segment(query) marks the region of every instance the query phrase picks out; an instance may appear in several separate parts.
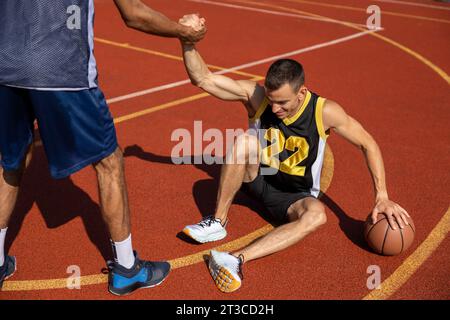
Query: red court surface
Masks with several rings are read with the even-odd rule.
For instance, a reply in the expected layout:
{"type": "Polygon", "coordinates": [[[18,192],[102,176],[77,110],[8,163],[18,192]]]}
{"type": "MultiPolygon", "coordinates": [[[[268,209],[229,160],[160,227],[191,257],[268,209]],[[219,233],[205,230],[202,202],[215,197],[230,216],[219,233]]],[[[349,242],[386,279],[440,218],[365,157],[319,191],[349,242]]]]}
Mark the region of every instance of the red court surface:
{"type": "MultiPolygon", "coordinates": [[[[125,162],[132,218],[133,245],[143,259],[170,260],[175,267],[164,284],[156,288],[138,291],[125,299],[450,299],[450,243],[448,237],[450,226],[449,193],[450,121],[450,59],[450,5],[427,0],[409,0],[408,3],[358,0],[209,1],[165,0],[146,1],[154,8],[175,19],[187,13],[199,12],[207,19],[208,35],[197,47],[207,63],[226,69],[302,49],[302,53],[291,55],[305,66],[308,88],[339,103],[373,135],[383,151],[390,198],[405,207],[413,218],[417,229],[413,247],[397,257],[384,257],[372,253],[365,244],[362,233],[363,222],[373,206],[372,183],[361,152],[333,134],[328,141],[334,157],[333,179],[323,199],[327,207],[328,223],[298,244],[284,251],[245,265],[243,287],[233,294],[223,294],[216,289],[201,256],[185,257],[227,244],[235,249],[244,244],[254,232],[269,225],[258,213],[258,204],[240,194],[230,210],[229,237],[217,243],[197,245],[183,241],[177,235],[185,225],[199,221],[202,216],[214,211],[220,165],[174,165],[171,160],[171,152],[176,143],[171,141],[171,133],[178,128],[193,130],[194,121],[203,121],[203,129],[247,128],[246,112],[240,104],[220,101],[211,97],[199,97],[200,90],[188,84],[116,101],[111,99],[187,79],[178,41],[150,36],[126,28],[111,0],[96,0],[95,51],[99,68],[101,88],[109,100],[121,146],[125,151],[125,162]],[[347,24],[366,24],[366,8],[372,3],[382,8],[382,31],[348,37],[368,30],[347,24]],[[381,289],[372,291],[367,288],[367,268],[373,264],[381,267],[381,289]]],[[[34,157],[26,176],[8,233],[7,248],[18,260],[18,270],[12,279],[5,281],[0,299],[118,299],[107,292],[106,276],[101,273],[107,259],[111,258],[110,245],[99,211],[95,174],[89,167],[65,180],[55,181],[50,178],[43,149],[37,145],[34,157]],[[82,279],[81,289],[70,290],[64,287],[68,266],[80,266],[82,279]]],[[[272,60],[227,74],[236,79],[263,78],[272,60]]]]}

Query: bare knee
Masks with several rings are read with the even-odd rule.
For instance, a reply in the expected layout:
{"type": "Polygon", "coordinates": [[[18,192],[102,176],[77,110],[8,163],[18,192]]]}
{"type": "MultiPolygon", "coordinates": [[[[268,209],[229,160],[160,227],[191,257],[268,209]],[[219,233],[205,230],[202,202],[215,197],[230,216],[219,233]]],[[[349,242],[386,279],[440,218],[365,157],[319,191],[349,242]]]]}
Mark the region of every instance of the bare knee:
{"type": "Polygon", "coordinates": [[[306,224],[308,229],[312,231],[313,231],[317,230],[320,226],[324,225],[327,221],[325,210],[309,210],[302,215],[301,221],[306,224]]]}
{"type": "Polygon", "coordinates": [[[298,216],[297,222],[308,228],[308,230],[314,231],[327,222],[327,219],[325,211],[325,206],[319,201],[315,200],[310,202],[305,206],[299,206],[293,208],[293,215],[298,216]]]}
{"type": "Polygon", "coordinates": [[[124,166],[124,160],[122,151],[118,147],[111,155],[103,159],[94,165],[95,169],[99,175],[112,176],[119,176],[122,174],[124,166]]]}
{"type": "Polygon", "coordinates": [[[233,164],[242,164],[259,165],[259,145],[257,137],[252,135],[244,134],[236,138],[236,141],[233,147],[233,159],[232,157],[233,164]]]}

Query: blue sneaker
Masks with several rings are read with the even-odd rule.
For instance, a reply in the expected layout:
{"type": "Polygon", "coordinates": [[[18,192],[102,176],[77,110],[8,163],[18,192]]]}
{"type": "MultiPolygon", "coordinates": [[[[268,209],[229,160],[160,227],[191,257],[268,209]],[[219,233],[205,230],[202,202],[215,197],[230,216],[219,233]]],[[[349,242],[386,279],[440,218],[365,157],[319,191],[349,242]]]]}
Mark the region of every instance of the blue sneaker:
{"type": "Polygon", "coordinates": [[[3,266],[0,267],[0,288],[1,290],[4,280],[5,280],[9,278],[15,273],[16,269],[16,261],[15,257],[10,256],[6,256],[3,266]]]}
{"type": "Polygon", "coordinates": [[[135,256],[135,263],[129,270],[115,262],[109,261],[107,266],[110,270],[109,275],[109,290],[112,294],[120,296],[127,295],[138,289],[154,287],[162,283],[168,275],[170,271],[170,264],[167,262],[155,262],[140,260],[136,252],[134,252],[135,256]]]}

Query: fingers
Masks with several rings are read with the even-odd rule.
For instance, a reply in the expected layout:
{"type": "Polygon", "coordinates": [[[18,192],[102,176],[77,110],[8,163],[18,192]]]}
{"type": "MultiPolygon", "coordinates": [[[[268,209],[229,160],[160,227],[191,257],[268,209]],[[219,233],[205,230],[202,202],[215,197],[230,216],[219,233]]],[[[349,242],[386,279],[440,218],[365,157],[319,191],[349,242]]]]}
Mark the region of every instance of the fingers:
{"type": "Polygon", "coordinates": [[[388,219],[390,225],[393,230],[397,230],[397,225],[402,229],[403,229],[410,224],[409,223],[407,217],[403,212],[399,211],[394,211],[392,210],[387,213],[388,219]]]}
{"type": "Polygon", "coordinates": [[[390,226],[392,230],[397,230],[397,224],[396,220],[392,214],[387,213],[386,215],[390,226]]]}
{"type": "Polygon", "coordinates": [[[206,26],[203,26],[200,30],[196,30],[195,34],[193,35],[192,40],[193,42],[197,42],[203,39],[205,36],[207,32],[207,30],[206,26]]]}
{"type": "Polygon", "coordinates": [[[372,224],[375,224],[377,222],[378,218],[378,212],[375,208],[372,212],[371,216],[372,222],[372,224]]]}
{"type": "Polygon", "coordinates": [[[394,213],[397,220],[401,228],[405,228],[404,227],[409,225],[409,223],[407,217],[409,217],[409,216],[405,209],[404,209],[400,206],[397,204],[395,204],[394,209],[394,213]]]}
{"type": "Polygon", "coordinates": [[[409,224],[406,214],[404,214],[401,210],[398,214],[398,215],[401,219],[404,225],[404,226],[408,226],[409,224]]]}
{"type": "Polygon", "coordinates": [[[407,211],[402,207],[399,205],[397,205],[402,212],[404,214],[408,217],[411,218],[407,211]]]}
{"type": "Polygon", "coordinates": [[[392,201],[388,200],[378,201],[372,213],[372,219],[374,224],[376,221],[377,214],[384,213],[388,220],[390,226],[393,230],[397,230],[399,226],[402,229],[410,224],[408,220],[410,217],[406,210],[396,203],[392,201]]]}

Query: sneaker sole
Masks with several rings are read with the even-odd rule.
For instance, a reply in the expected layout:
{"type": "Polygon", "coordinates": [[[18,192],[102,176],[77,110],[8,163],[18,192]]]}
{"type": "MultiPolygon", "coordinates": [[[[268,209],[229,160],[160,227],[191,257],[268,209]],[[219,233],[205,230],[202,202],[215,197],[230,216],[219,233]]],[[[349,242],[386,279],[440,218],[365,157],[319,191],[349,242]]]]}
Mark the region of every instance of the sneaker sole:
{"type": "Polygon", "coordinates": [[[158,283],[157,284],[140,286],[138,284],[136,288],[126,289],[131,291],[125,292],[115,292],[111,290],[111,287],[108,288],[108,291],[112,294],[116,296],[120,296],[121,297],[129,295],[141,289],[151,288],[156,287],[162,284],[167,278],[169,274],[167,276],[158,283]]]}
{"type": "Polygon", "coordinates": [[[200,243],[205,243],[217,241],[224,239],[227,235],[227,233],[219,233],[213,234],[211,235],[206,238],[200,238],[194,235],[190,232],[190,230],[185,228],[182,232],[189,237],[194,240],[200,243]]]}
{"type": "Polygon", "coordinates": [[[229,271],[222,267],[218,268],[218,266],[212,257],[210,257],[211,260],[208,266],[209,271],[214,281],[216,286],[220,291],[225,293],[229,293],[233,292],[237,290],[241,287],[241,282],[232,275],[229,271]],[[213,268],[210,264],[213,264],[217,267],[213,268]]]}

